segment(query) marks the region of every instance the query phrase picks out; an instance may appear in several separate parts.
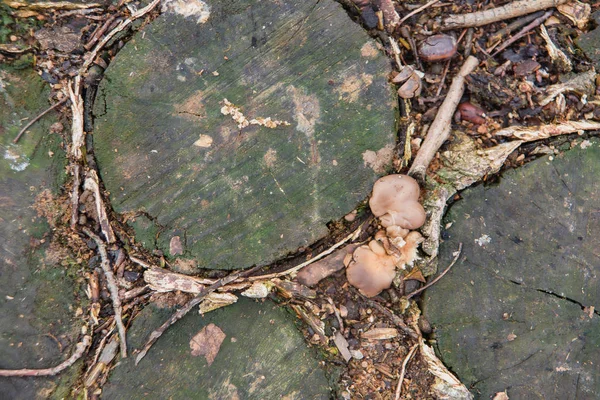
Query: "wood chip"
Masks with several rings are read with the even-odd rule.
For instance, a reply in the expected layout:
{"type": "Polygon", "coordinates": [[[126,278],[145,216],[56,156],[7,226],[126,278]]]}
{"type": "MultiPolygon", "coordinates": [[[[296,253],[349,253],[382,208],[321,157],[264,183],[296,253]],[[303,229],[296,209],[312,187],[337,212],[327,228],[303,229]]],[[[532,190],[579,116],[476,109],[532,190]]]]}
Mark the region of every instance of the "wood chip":
{"type": "Polygon", "coordinates": [[[362,333],[361,337],[364,339],[373,340],[381,340],[390,339],[394,338],[398,336],[398,331],[394,328],[374,328],[366,332],[362,333]]]}

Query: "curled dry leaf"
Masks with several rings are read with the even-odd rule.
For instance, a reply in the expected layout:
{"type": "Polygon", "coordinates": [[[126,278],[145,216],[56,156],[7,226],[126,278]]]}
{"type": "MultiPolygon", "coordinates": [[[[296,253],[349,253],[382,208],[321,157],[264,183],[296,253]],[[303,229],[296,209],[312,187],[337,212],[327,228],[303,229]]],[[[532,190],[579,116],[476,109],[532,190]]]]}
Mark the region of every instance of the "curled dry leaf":
{"type": "Polygon", "coordinates": [[[590,16],[591,12],[591,6],[588,4],[575,0],[576,1],[571,1],[565,4],[558,5],[557,10],[571,21],[576,26],[580,29],[584,29],[589,21],[590,16]]]}
{"type": "Polygon", "coordinates": [[[199,305],[199,313],[202,314],[233,304],[237,302],[237,296],[230,293],[218,293],[214,292],[207,295],[203,301],[199,305]]]}
{"type": "Polygon", "coordinates": [[[213,363],[220,349],[222,343],[225,339],[226,335],[219,327],[212,323],[210,323],[198,332],[189,342],[192,356],[204,356],[209,367],[213,363]]]}
{"type": "Polygon", "coordinates": [[[248,289],[241,293],[241,295],[246,297],[253,298],[266,298],[269,294],[274,286],[271,282],[267,281],[261,281],[257,282],[254,282],[248,289]]]}
{"type": "Polygon", "coordinates": [[[409,99],[420,95],[422,88],[422,82],[420,77],[414,72],[410,77],[398,90],[398,95],[402,98],[409,99]]]}

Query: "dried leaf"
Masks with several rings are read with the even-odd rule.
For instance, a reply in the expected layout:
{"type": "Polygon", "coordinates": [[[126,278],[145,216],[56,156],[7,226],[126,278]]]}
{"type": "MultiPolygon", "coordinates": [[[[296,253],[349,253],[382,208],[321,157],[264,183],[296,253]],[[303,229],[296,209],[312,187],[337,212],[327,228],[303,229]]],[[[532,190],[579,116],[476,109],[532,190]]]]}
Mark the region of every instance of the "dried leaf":
{"type": "Polygon", "coordinates": [[[370,330],[361,334],[362,339],[375,340],[381,340],[390,339],[394,338],[398,336],[398,331],[394,328],[374,328],[370,330]]]}
{"type": "Polygon", "coordinates": [[[214,292],[207,295],[203,301],[199,305],[199,313],[202,314],[233,304],[237,302],[237,296],[230,293],[214,293],[214,292]]]}
{"type": "Polygon", "coordinates": [[[566,17],[570,20],[580,29],[584,29],[589,21],[590,16],[591,12],[591,7],[590,5],[576,0],[563,4],[557,6],[557,10],[566,17]]]}
{"type": "Polygon", "coordinates": [[[420,269],[418,268],[413,268],[408,274],[404,276],[404,280],[416,280],[423,283],[426,283],[425,277],[423,275],[420,269]]]}
{"type": "Polygon", "coordinates": [[[198,332],[190,341],[190,347],[192,356],[204,356],[209,367],[213,363],[220,349],[220,347],[226,336],[226,335],[219,327],[212,323],[211,323],[198,332]]]}

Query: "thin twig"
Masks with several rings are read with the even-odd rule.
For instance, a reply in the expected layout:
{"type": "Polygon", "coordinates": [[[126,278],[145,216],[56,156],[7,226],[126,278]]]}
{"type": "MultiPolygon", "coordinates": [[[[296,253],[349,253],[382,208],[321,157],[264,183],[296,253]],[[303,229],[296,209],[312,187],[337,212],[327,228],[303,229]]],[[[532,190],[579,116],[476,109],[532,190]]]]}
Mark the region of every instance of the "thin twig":
{"type": "Polygon", "coordinates": [[[397,315],[387,308],[380,304],[376,301],[366,297],[360,293],[356,288],[350,287],[350,290],[356,295],[360,297],[365,302],[370,306],[376,309],[387,317],[399,328],[413,339],[418,339],[419,335],[414,331],[397,315]]]}
{"type": "Polygon", "coordinates": [[[452,261],[446,269],[441,274],[418,290],[416,290],[405,296],[406,299],[409,299],[422,292],[436,283],[454,266],[458,259],[461,253],[462,249],[462,243],[460,243],[457,251],[452,261]]]}
{"type": "Polygon", "coordinates": [[[16,9],[22,9],[35,11],[52,10],[71,10],[80,9],[97,8],[102,7],[102,4],[96,3],[82,4],[68,1],[50,2],[45,2],[29,3],[22,1],[5,1],[4,3],[10,7],[16,9]]]}
{"type": "Polygon", "coordinates": [[[499,30],[494,33],[487,39],[486,44],[491,47],[487,49],[489,53],[492,50],[491,46],[495,46],[504,36],[509,34],[515,30],[518,29],[534,20],[544,14],[543,10],[538,12],[525,16],[516,20],[509,24],[505,27],[499,30]]]}
{"type": "Polygon", "coordinates": [[[420,345],[417,343],[412,347],[407,355],[404,360],[401,368],[401,372],[399,377],[399,381],[396,389],[395,396],[395,400],[399,400],[401,395],[402,385],[406,371],[406,370],[408,363],[420,345]]]}
{"type": "Polygon", "coordinates": [[[18,134],[13,140],[13,143],[17,143],[21,137],[25,132],[28,129],[36,122],[49,112],[55,109],[59,106],[65,103],[70,98],[66,97],[60,100],[60,101],[44,111],[32,120],[23,128],[21,130],[18,134]]]}
{"type": "Polygon", "coordinates": [[[503,21],[561,5],[569,0],[521,0],[511,2],[503,6],[467,14],[451,15],[444,18],[442,24],[442,29],[453,29],[469,27],[476,27],[486,25],[494,22],[503,21]]]}
{"type": "Polygon", "coordinates": [[[103,270],[111,297],[115,319],[119,334],[121,355],[124,359],[127,357],[126,331],[122,319],[122,310],[117,283],[111,268],[105,244],[102,239],[86,227],[84,227],[83,232],[91,238],[93,239],[97,246],[101,257],[101,266],[103,270]]]}
{"type": "Polygon", "coordinates": [[[77,343],[75,350],[69,358],[55,367],[43,369],[30,369],[8,370],[0,369],[0,376],[5,377],[22,377],[45,376],[52,376],[57,374],[74,364],[84,353],[91,342],[91,337],[86,335],[81,342],[77,343]]]}
{"type": "Polygon", "coordinates": [[[406,15],[399,21],[398,25],[400,25],[409,18],[416,14],[417,14],[422,11],[436,3],[440,1],[441,0],[431,0],[431,1],[420,7],[414,10],[406,15]]]}
{"type": "Polygon", "coordinates": [[[85,189],[93,193],[95,201],[97,215],[101,230],[108,244],[116,242],[116,238],[111,226],[104,204],[101,197],[99,186],[99,179],[95,170],[92,169],[88,171],[84,184],[85,189]]]}
{"type": "Polygon", "coordinates": [[[466,60],[458,73],[454,78],[448,90],[446,97],[441,105],[433,122],[430,126],[424,141],[416,156],[408,173],[409,175],[424,178],[426,170],[428,166],[438,150],[449,137],[452,120],[454,113],[463,94],[465,77],[468,75],[478,66],[479,60],[473,56],[469,56],[466,60]]]}
{"type": "Polygon", "coordinates": [[[82,66],[79,73],[80,76],[84,74],[95,59],[98,53],[115,35],[123,30],[128,26],[135,20],[145,15],[150,12],[159,4],[160,4],[161,0],[153,0],[150,4],[134,13],[128,18],[122,21],[99,42],[94,49],[87,55],[87,59],[82,66]]]}
{"type": "Polygon", "coordinates": [[[188,302],[185,306],[177,311],[165,322],[158,328],[151,333],[147,341],[140,352],[136,357],[135,364],[136,365],[142,360],[152,346],[162,335],[166,330],[166,329],[185,316],[190,310],[201,302],[205,297],[219,288],[238,279],[252,274],[261,268],[261,266],[257,266],[248,270],[235,273],[227,276],[219,280],[212,285],[206,288],[195,297],[188,302]]]}
{"type": "Polygon", "coordinates": [[[287,270],[276,273],[251,277],[248,279],[251,281],[261,280],[275,278],[288,275],[298,271],[303,268],[313,263],[330,254],[345,243],[354,238],[358,237],[362,229],[362,223],[356,230],[326,250],[320,253],[316,256],[307,261],[300,264],[287,270]]]}
{"type": "Polygon", "coordinates": [[[76,163],[74,164],[73,173],[74,178],[71,196],[71,228],[75,228],[77,224],[78,220],[79,195],[80,177],[80,165],[76,163]]]}
{"type": "Polygon", "coordinates": [[[503,44],[493,53],[490,55],[493,57],[524,36],[530,31],[534,28],[538,26],[547,19],[553,14],[553,10],[549,10],[540,17],[536,19],[526,26],[518,33],[512,37],[503,44]]]}

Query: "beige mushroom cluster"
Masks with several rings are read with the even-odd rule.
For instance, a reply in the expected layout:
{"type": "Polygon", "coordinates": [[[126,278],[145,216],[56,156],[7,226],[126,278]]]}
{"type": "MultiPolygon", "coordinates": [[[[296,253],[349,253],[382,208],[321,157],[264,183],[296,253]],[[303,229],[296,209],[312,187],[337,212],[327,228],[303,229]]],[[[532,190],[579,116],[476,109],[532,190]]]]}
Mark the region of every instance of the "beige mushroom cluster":
{"type": "Polygon", "coordinates": [[[347,266],[346,274],[349,282],[367,297],[372,297],[390,287],[395,276],[396,268],[403,268],[407,265],[412,265],[417,256],[417,247],[423,240],[421,234],[414,230],[420,228],[426,220],[425,210],[419,202],[420,190],[418,183],[412,178],[406,175],[395,174],[383,177],[375,183],[369,205],[374,215],[380,219],[381,225],[386,229],[378,232],[369,244],[358,247],[353,254],[352,259],[347,266]]]}

